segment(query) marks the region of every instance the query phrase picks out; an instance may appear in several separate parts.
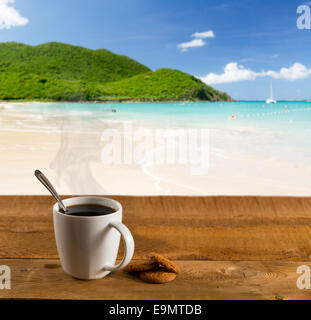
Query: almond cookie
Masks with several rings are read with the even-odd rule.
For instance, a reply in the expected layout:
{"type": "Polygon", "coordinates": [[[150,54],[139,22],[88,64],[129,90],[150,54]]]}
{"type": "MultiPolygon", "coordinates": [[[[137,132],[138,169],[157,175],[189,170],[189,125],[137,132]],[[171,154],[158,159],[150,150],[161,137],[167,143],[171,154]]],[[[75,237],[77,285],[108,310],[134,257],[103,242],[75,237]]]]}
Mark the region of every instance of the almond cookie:
{"type": "Polygon", "coordinates": [[[124,268],[123,271],[130,273],[145,271],[149,270],[153,270],[153,269],[157,268],[157,264],[151,261],[145,261],[141,262],[133,262],[124,268]]]}
{"type": "Polygon", "coordinates": [[[152,261],[158,265],[163,267],[164,268],[168,271],[176,273],[180,273],[180,269],[178,265],[166,258],[154,252],[151,253],[147,256],[152,259],[152,261]]]}
{"type": "Polygon", "coordinates": [[[159,271],[147,271],[141,272],[139,276],[142,281],[143,279],[143,281],[155,284],[161,284],[173,281],[176,277],[176,273],[169,272],[165,271],[161,271],[157,270],[159,271]]]}

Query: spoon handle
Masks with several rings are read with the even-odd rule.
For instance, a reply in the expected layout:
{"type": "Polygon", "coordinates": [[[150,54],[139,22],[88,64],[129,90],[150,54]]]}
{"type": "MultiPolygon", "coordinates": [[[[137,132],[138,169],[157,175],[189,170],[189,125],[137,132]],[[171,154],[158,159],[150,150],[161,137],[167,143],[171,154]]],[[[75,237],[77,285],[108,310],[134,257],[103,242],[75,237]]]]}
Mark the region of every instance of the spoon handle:
{"type": "Polygon", "coordinates": [[[47,188],[57,201],[61,210],[65,212],[67,211],[67,210],[60,197],[50,182],[47,178],[41,171],[37,170],[35,170],[35,175],[40,182],[47,188]]]}

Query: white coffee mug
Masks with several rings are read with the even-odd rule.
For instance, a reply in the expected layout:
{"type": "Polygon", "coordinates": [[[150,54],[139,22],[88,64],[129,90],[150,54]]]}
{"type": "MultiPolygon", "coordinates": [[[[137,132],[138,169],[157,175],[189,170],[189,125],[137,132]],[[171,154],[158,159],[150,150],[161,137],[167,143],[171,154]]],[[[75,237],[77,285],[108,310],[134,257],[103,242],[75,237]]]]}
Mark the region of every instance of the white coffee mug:
{"type": "Polygon", "coordinates": [[[59,211],[59,207],[57,203],[53,206],[53,212],[54,228],[57,248],[62,267],[66,273],[76,278],[88,280],[102,278],[111,272],[123,268],[130,262],[134,252],[134,240],[129,230],[122,222],[122,207],[120,203],[114,200],[101,197],[76,197],[63,200],[65,206],[89,204],[107,206],[117,211],[109,214],[96,216],[82,216],[68,215],[59,211]],[[125,244],[125,254],[123,260],[117,266],[115,264],[119,248],[120,238],[121,234],[125,244]]]}

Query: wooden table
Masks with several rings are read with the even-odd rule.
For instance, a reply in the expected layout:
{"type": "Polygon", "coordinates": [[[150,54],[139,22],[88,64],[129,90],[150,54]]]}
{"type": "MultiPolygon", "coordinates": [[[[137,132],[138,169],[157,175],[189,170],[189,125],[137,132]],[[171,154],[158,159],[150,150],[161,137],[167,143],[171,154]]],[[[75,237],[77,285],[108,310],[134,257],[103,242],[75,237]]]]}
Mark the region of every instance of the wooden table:
{"type": "Polygon", "coordinates": [[[76,280],[65,274],[61,268],[57,253],[53,230],[52,211],[53,198],[47,196],[1,196],[0,201],[0,265],[7,265],[11,268],[12,276],[11,290],[0,290],[0,298],[61,299],[311,299],[311,290],[298,290],[296,284],[298,276],[297,267],[303,264],[311,267],[311,198],[247,197],[140,197],[115,196],[111,197],[121,202],[124,208],[124,222],[132,231],[136,243],[135,260],[144,259],[147,253],[155,251],[173,259],[180,265],[182,272],[173,282],[162,285],[156,285],[145,283],[121,271],[113,273],[102,280],[86,281],[76,280]]]}

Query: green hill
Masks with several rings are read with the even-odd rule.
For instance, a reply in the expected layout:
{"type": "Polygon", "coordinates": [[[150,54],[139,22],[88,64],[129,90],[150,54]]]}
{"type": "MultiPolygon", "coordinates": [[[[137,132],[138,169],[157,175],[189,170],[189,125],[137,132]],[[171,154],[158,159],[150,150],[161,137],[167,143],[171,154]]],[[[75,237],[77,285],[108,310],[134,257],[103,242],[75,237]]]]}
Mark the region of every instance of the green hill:
{"type": "Polygon", "coordinates": [[[7,43],[0,43],[0,100],[76,101],[103,100],[167,101],[178,100],[230,100],[229,96],[203,84],[199,79],[176,70],[162,69],[153,72],[147,67],[125,56],[115,54],[105,49],[92,50],[77,46],[53,42],[35,46],[11,42],[7,43]]]}
{"type": "Polygon", "coordinates": [[[14,73],[27,75],[31,74],[55,79],[66,80],[72,80],[93,81],[102,83],[112,81],[116,81],[133,76],[138,74],[147,72],[151,70],[145,66],[125,56],[115,54],[105,49],[93,50],[71,45],[53,42],[32,47],[27,45],[11,42],[7,43],[0,43],[0,69],[1,73],[14,73]]]}
{"type": "Polygon", "coordinates": [[[124,80],[107,84],[102,88],[101,99],[107,98],[111,100],[117,99],[151,101],[196,101],[200,100],[215,101],[221,100],[224,101],[228,101],[232,99],[225,93],[216,90],[211,87],[206,85],[196,77],[190,75],[177,70],[167,69],[160,69],[156,71],[138,75],[124,80]]]}

